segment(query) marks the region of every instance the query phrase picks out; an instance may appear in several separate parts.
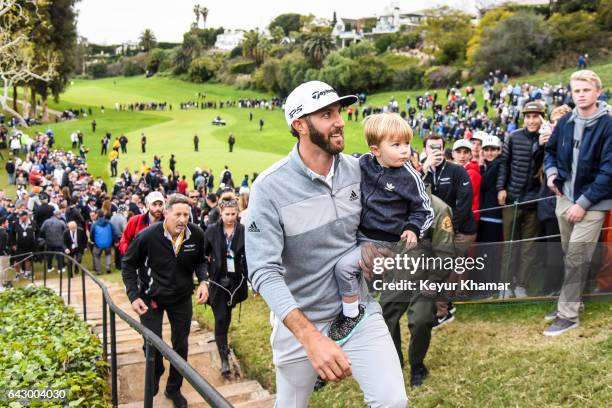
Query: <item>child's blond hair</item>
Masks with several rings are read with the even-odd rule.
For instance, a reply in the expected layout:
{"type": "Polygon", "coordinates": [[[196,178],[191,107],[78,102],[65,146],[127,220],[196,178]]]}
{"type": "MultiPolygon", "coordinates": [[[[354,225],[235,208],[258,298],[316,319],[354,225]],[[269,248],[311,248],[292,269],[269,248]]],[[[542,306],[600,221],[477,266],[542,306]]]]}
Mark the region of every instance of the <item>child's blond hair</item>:
{"type": "Polygon", "coordinates": [[[413,136],[413,131],[406,121],[399,115],[395,113],[380,113],[367,116],[363,123],[364,125],[364,133],[368,146],[379,146],[383,140],[400,140],[410,144],[413,136]]]}

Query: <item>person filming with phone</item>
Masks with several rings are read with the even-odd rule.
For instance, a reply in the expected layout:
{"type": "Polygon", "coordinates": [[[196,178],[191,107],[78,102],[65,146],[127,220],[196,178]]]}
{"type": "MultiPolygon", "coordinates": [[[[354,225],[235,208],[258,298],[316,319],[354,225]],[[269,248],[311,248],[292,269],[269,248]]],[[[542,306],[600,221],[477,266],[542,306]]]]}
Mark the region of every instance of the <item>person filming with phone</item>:
{"type": "MultiPolygon", "coordinates": [[[[454,242],[456,248],[467,248],[474,240],[477,229],[477,224],[472,211],[473,192],[471,180],[466,170],[463,166],[450,162],[444,158],[444,138],[440,135],[431,134],[424,139],[424,149],[426,156],[422,169],[424,183],[431,188],[431,193],[444,201],[452,210],[452,223],[455,235],[454,242]]],[[[452,302],[436,301],[438,325],[442,325],[453,320],[453,307],[452,302]]],[[[459,276],[453,272],[449,278],[451,282],[457,281],[459,276]]]]}

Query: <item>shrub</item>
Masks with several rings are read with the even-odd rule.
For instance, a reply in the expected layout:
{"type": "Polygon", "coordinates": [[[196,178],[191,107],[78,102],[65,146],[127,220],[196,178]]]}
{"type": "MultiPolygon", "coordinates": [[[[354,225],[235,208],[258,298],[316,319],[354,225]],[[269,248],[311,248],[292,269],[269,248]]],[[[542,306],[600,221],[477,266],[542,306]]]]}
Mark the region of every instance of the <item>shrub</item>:
{"type": "MultiPolygon", "coordinates": [[[[105,376],[108,366],[102,359],[102,349],[99,338],[90,332],[87,325],[49,289],[32,286],[0,293],[0,342],[3,346],[0,350],[0,389],[5,391],[20,389],[48,389],[57,391],[66,390],[66,398],[61,402],[70,402],[70,406],[111,407],[107,398],[109,392],[105,376]]],[[[14,402],[8,406],[22,407],[19,403],[14,402]]]]}
{"type": "Polygon", "coordinates": [[[533,71],[537,66],[548,59],[552,52],[550,31],[543,18],[528,11],[522,11],[508,17],[492,28],[484,31],[480,45],[474,55],[474,67],[481,76],[496,69],[501,68],[510,75],[517,75],[533,71]]]}
{"type": "Polygon", "coordinates": [[[188,72],[188,76],[191,81],[198,83],[205,82],[212,78],[215,74],[219,67],[217,63],[213,58],[207,57],[201,57],[192,61],[189,67],[188,72]]]}
{"type": "Polygon", "coordinates": [[[454,85],[457,80],[458,82],[461,78],[461,69],[451,66],[435,66],[428,69],[425,73],[423,79],[423,86],[428,89],[439,88],[444,88],[450,85],[454,85]]]}
{"type": "Polygon", "coordinates": [[[93,64],[89,66],[87,70],[90,76],[95,79],[100,78],[107,76],[108,69],[108,65],[106,63],[102,62],[98,62],[93,64]]]}
{"type": "Polygon", "coordinates": [[[251,61],[242,61],[237,63],[233,64],[229,67],[229,72],[236,75],[239,74],[250,74],[256,69],[256,65],[255,62],[251,61]]]}
{"type": "Polygon", "coordinates": [[[395,89],[419,89],[423,87],[423,82],[425,71],[425,69],[421,67],[416,65],[412,65],[405,68],[399,69],[393,72],[392,87],[395,89]]]}

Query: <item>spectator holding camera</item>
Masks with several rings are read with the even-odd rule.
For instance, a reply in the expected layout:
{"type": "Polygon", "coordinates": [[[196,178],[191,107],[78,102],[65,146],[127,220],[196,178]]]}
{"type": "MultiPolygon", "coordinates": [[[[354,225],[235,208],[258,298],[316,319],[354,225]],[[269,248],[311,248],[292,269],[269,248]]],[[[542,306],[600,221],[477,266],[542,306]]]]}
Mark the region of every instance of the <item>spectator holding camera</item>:
{"type": "Polygon", "coordinates": [[[556,312],[551,313],[553,324],[544,331],[545,336],[557,336],[579,326],[580,298],[587,279],[590,259],[594,253],[607,211],[612,210],[612,124],[612,120],[606,103],[598,100],[602,90],[601,80],[595,72],[588,70],[574,72],[570,79],[571,93],[576,106],[572,112],[565,115],[558,121],[546,146],[545,169],[548,187],[557,195],[556,213],[560,228],[562,245],[565,255],[565,276],[556,312]]]}

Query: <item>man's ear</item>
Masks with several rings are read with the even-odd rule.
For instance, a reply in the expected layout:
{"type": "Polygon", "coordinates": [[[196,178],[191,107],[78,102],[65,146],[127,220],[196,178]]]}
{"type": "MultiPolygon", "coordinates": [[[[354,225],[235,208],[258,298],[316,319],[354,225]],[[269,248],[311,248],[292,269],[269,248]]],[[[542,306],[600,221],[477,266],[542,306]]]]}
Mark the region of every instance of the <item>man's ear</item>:
{"type": "Polygon", "coordinates": [[[293,120],[292,126],[298,134],[305,134],[308,127],[307,126],[305,119],[300,118],[293,120]]]}

